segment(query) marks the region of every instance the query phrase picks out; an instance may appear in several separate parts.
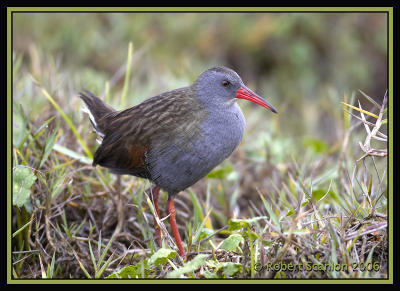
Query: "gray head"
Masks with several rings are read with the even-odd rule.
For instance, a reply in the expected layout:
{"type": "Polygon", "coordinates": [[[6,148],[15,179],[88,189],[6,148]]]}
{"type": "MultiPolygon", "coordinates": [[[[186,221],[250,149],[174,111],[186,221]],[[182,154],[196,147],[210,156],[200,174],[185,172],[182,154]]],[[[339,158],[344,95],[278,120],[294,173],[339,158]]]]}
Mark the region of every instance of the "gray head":
{"type": "Polygon", "coordinates": [[[276,113],[277,113],[276,109],[271,104],[261,97],[256,94],[245,86],[239,75],[234,71],[225,67],[214,67],[203,72],[197,79],[193,85],[201,102],[207,106],[229,106],[233,105],[237,98],[249,100],[266,108],[276,113]]]}

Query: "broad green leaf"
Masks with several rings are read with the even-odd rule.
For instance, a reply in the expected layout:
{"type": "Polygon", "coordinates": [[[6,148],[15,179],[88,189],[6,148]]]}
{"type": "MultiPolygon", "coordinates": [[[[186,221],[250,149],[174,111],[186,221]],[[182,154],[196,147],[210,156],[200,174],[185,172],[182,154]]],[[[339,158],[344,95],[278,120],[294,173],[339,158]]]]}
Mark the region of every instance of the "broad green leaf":
{"type": "Polygon", "coordinates": [[[328,193],[328,189],[316,189],[312,191],[312,196],[315,201],[319,201],[321,199],[326,195],[334,198],[335,196],[336,198],[336,194],[333,190],[329,190],[329,192],[328,193]]]}
{"type": "Polygon", "coordinates": [[[31,191],[30,189],[33,184],[37,178],[32,172],[29,168],[20,165],[15,167],[13,171],[13,205],[21,207],[29,201],[31,191]]]}
{"type": "Polygon", "coordinates": [[[229,224],[229,228],[227,228],[231,231],[238,230],[244,227],[246,227],[255,222],[259,220],[266,219],[268,219],[268,217],[264,216],[260,217],[256,217],[249,219],[230,219],[228,223],[229,224]]]}
{"type": "Polygon", "coordinates": [[[204,271],[204,277],[208,279],[217,279],[218,277],[219,276],[215,273],[211,272],[207,270],[208,271],[204,271]]]}
{"type": "Polygon", "coordinates": [[[119,278],[123,279],[130,278],[136,278],[137,276],[137,266],[135,265],[130,265],[122,268],[118,271],[106,277],[108,279],[114,279],[119,278]]]}
{"type": "Polygon", "coordinates": [[[239,245],[244,239],[242,235],[238,234],[233,234],[224,240],[221,246],[221,248],[227,251],[232,251],[236,250],[239,245]]]}
{"type": "Polygon", "coordinates": [[[148,265],[147,260],[143,260],[145,261],[141,261],[135,265],[130,265],[122,268],[116,272],[106,277],[106,279],[118,279],[143,278],[148,278],[148,275],[154,271],[150,268],[148,268],[148,265]]]}
{"type": "Polygon", "coordinates": [[[238,263],[228,262],[217,262],[210,260],[206,262],[208,268],[213,269],[213,273],[212,274],[209,270],[206,276],[206,274],[205,273],[206,278],[216,278],[220,277],[216,274],[222,269],[224,274],[226,277],[230,277],[234,275],[242,269],[242,265],[238,263]]]}
{"type": "Polygon", "coordinates": [[[199,254],[192,260],[188,262],[182,267],[167,274],[167,278],[179,278],[183,276],[186,273],[192,272],[196,270],[206,263],[206,258],[210,255],[204,254],[199,254]]]}
{"type": "Polygon", "coordinates": [[[151,256],[149,260],[149,264],[152,264],[157,265],[157,266],[166,264],[167,260],[175,258],[177,254],[177,252],[171,249],[161,248],[155,253],[151,256]]]}
{"type": "Polygon", "coordinates": [[[210,172],[207,176],[207,178],[213,178],[221,180],[226,179],[227,176],[234,170],[232,166],[228,164],[220,168],[210,172]]]}
{"type": "Polygon", "coordinates": [[[241,271],[242,267],[242,265],[238,263],[229,262],[225,262],[223,267],[224,273],[226,276],[230,277],[234,276],[237,272],[241,271]]]}

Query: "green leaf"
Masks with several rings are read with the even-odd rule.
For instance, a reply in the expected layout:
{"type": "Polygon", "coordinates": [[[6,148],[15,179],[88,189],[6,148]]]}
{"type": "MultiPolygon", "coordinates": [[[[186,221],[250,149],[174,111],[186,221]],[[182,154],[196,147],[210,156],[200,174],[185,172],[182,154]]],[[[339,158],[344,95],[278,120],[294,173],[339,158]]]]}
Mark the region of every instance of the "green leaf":
{"type": "Polygon", "coordinates": [[[242,235],[238,234],[233,234],[224,240],[221,246],[221,248],[227,251],[234,251],[238,247],[240,243],[244,241],[244,239],[242,235]]]}
{"type": "Polygon", "coordinates": [[[208,268],[213,269],[213,274],[209,271],[205,271],[204,274],[206,278],[216,278],[220,277],[217,273],[222,269],[224,274],[226,277],[230,277],[234,275],[242,269],[242,265],[238,263],[228,262],[217,262],[210,260],[206,262],[208,268]]]}
{"type": "Polygon", "coordinates": [[[26,228],[28,226],[31,224],[31,221],[28,221],[28,222],[12,234],[12,238],[13,238],[26,228]]]}
{"type": "Polygon", "coordinates": [[[292,209],[288,210],[288,211],[285,216],[290,216],[294,214],[296,212],[292,209]]]}
{"type": "Polygon", "coordinates": [[[43,123],[35,132],[33,136],[35,137],[33,138],[36,138],[40,136],[42,132],[43,131],[47,128],[50,122],[55,119],[55,116],[54,116],[50,118],[43,123]]]}
{"type": "Polygon", "coordinates": [[[303,139],[303,145],[310,148],[316,153],[325,153],[328,151],[329,147],[327,143],[323,140],[311,137],[308,137],[303,139]]]}
{"type": "Polygon", "coordinates": [[[224,273],[226,276],[231,277],[237,273],[237,272],[241,271],[242,267],[242,265],[238,263],[229,262],[225,262],[223,267],[224,273]]]}
{"type": "Polygon", "coordinates": [[[256,232],[252,231],[247,231],[243,233],[243,238],[244,236],[245,240],[250,239],[254,241],[255,240],[259,238],[259,237],[256,232]]]}
{"type": "Polygon", "coordinates": [[[56,198],[59,193],[64,189],[65,185],[65,176],[63,175],[59,176],[61,177],[56,178],[53,182],[51,186],[51,199],[52,199],[56,198]]]}
{"type": "Polygon", "coordinates": [[[81,162],[90,165],[92,164],[92,160],[78,153],[63,146],[59,144],[55,144],[53,147],[53,149],[63,154],[75,159],[77,159],[81,162]]]}
{"type": "Polygon", "coordinates": [[[268,217],[264,216],[260,217],[256,217],[249,219],[230,219],[228,223],[229,225],[229,226],[228,230],[232,231],[242,229],[240,228],[246,227],[255,222],[259,220],[266,219],[268,219],[268,217]]]}
{"type": "Polygon", "coordinates": [[[208,219],[211,212],[211,208],[203,219],[201,223],[197,229],[193,240],[194,243],[199,241],[200,239],[205,238],[212,234],[214,232],[208,228],[203,227],[206,223],[208,219]]]}
{"type": "Polygon", "coordinates": [[[13,205],[20,207],[29,201],[31,191],[29,190],[37,178],[32,172],[29,168],[19,165],[14,168],[13,173],[13,205]]]}
{"type": "Polygon", "coordinates": [[[125,101],[129,86],[130,76],[132,59],[133,51],[133,43],[129,41],[128,52],[126,68],[125,77],[122,95],[121,96],[120,104],[121,108],[124,108],[125,106],[125,101]]]}
{"type": "Polygon", "coordinates": [[[123,279],[132,278],[136,278],[137,272],[136,274],[137,267],[134,265],[130,265],[120,269],[120,270],[106,277],[106,279],[119,279],[117,278],[123,279]]]}
{"type": "Polygon", "coordinates": [[[208,279],[217,279],[218,277],[218,275],[214,273],[207,270],[205,271],[204,272],[204,277],[208,279]]]}
{"type": "Polygon", "coordinates": [[[54,277],[54,271],[55,257],[55,253],[54,251],[53,256],[51,262],[51,263],[47,268],[47,278],[51,278],[50,279],[54,277]]]}
{"type": "Polygon", "coordinates": [[[172,259],[176,257],[177,253],[177,252],[171,249],[161,248],[155,253],[151,256],[149,260],[149,264],[153,264],[157,266],[167,264],[165,263],[169,260],[167,259],[172,259]]]}
{"type": "MultiPolygon", "coordinates": [[[[308,228],[304,229],[296,229],[291,232],[292,233],[298,235],[305,235],[310,234],[310,229],[306,229],[308,228]]],[[[283,233],[287,235],[289,234],[289,231],[284,231],[283,233]]]]}
{"type": "Polygon", "coordinates": [[[316,189],[318,190],[313,190],[312,195],[312,196],[315,201],[319,201],[322,197],[324,197],[327,192],[326,190],[322,189],[316,189]]]}
{"type": "Polygon", "coordinates": [[[280,223],[278,218],[269,204],[265,199],[261,193],[258,194],[263,202],[264,206],[265,207],[273,222],[275,226],[279,228],[280,230],[280,223]]]}
{"type": "Polygon", "coordinates": [[[210,172],[206,177],[209,178],[213,178],[221,180],[223,180],[234,170],[232,166],[228,164],[226,164],[226,165],[220,168],[210,172]]]}
{"type": "Polygon", "coordinates": [[[50,154],[52,150],[56,140],[56,136],[58,131],[59,126],[56,127],[56,128],[50,136],[46,141],[46,142],[43,155],[40,163],[39,168],[42,167],[45,162],[50,154]]]}
{"type": "Polygon", "coordinates": [[[188,262],[182,267],[167,274],[167,278],[177,278],[181,277],[186,273],[192,272],[196,270],[206,263],[206,258],[210,255],[204,254],[199,254],[192,260],[188,262]]]}
{"type": "Polygon", "coordinates": [[[315,201],[319,201],[320,200],[326,195],[328,195],[334,198],[337,196],[335,192],[333,190],[329,190],[329,192],[328,193],[328,189],[316,189],[312,191],[312,196],[315,201]]]}
{"type": "Polygon", "coordinates": [[[116,272],[106,277],[106,279],[118,279],[143,278],[148,278],[148,276],[153,270],[149,268],[148,269],[148,265],[147,260],[143,260],[138,263],[139,264],[126,266],[122,268],[116,272]]]}
{"type": "Polygon", "coordinates": [[[202,209],[200,201],[198,199],[196,194],[190,189],[189,191],[191,196],[191,202],[192,200],[194,214],[195,220],[195,224],[196,228],[197,226],[196,222],[201,221],[204,219],[204,215],[202,209]]]}
{"type": "Polygon", "coordinates": [[[200,231],[198,236],[196,240],[193,241],[196,242],[197,242],[212,235],[215,232],[211,229],[202,227],[200,231]]]}
{"type": "Polygon", "coordinates": [[[305,207],[306,205],[310,203],[310,199],[308,198],[304,199],[305,200],[301,203],[301,207],[305,207]]]}

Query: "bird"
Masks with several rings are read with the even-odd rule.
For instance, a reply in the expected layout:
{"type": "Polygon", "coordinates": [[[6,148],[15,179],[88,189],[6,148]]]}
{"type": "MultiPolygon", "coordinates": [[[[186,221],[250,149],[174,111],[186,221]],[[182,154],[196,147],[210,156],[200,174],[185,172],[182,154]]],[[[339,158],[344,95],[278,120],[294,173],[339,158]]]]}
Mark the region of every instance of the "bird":
{"type": "MultiPolygon", "coordinates": [[[[241,78],[234,70],[223,66],[219,66],[204,70],[191,85],[166,92],[150,98],[135,106],[124,110],[115,110],[85,88],[78,94],[85,104],[90,121],[101,140],[93,158],[93,166],[99,165],[109,169],[112,174],[129,175],[149,179],[154,186],[151,191],[156,213],[160,217],[158,203],[160,189],[168,193],[167,210],[173,235],[181,257],[187,256],[178,230],[174,200],[177,194],[196,183],[232,154],[241,141],[245,130],[245,118],[236,100],[244,98],[276,113],[278,112],[269,102],[246,87],[241,78]]],[[[161,231],[154,217],[157,242],[161,242],[161,231]]]]}

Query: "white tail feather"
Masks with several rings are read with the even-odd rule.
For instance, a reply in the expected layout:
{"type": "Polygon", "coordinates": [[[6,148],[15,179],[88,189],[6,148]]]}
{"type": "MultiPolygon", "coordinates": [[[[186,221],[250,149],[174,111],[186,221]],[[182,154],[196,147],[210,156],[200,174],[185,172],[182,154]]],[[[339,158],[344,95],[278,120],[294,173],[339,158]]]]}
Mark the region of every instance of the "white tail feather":
{"type": "Polygon", "coordinates": [[[83,112],[87,113],[89,116],[90,120],[94,126],[94,128],[97,134],[102,138],[104,137],[104,134],[97,129],[97,124],[93,115],[86,105],[85,105],[81,108],[82,112],[83,112]]]}

